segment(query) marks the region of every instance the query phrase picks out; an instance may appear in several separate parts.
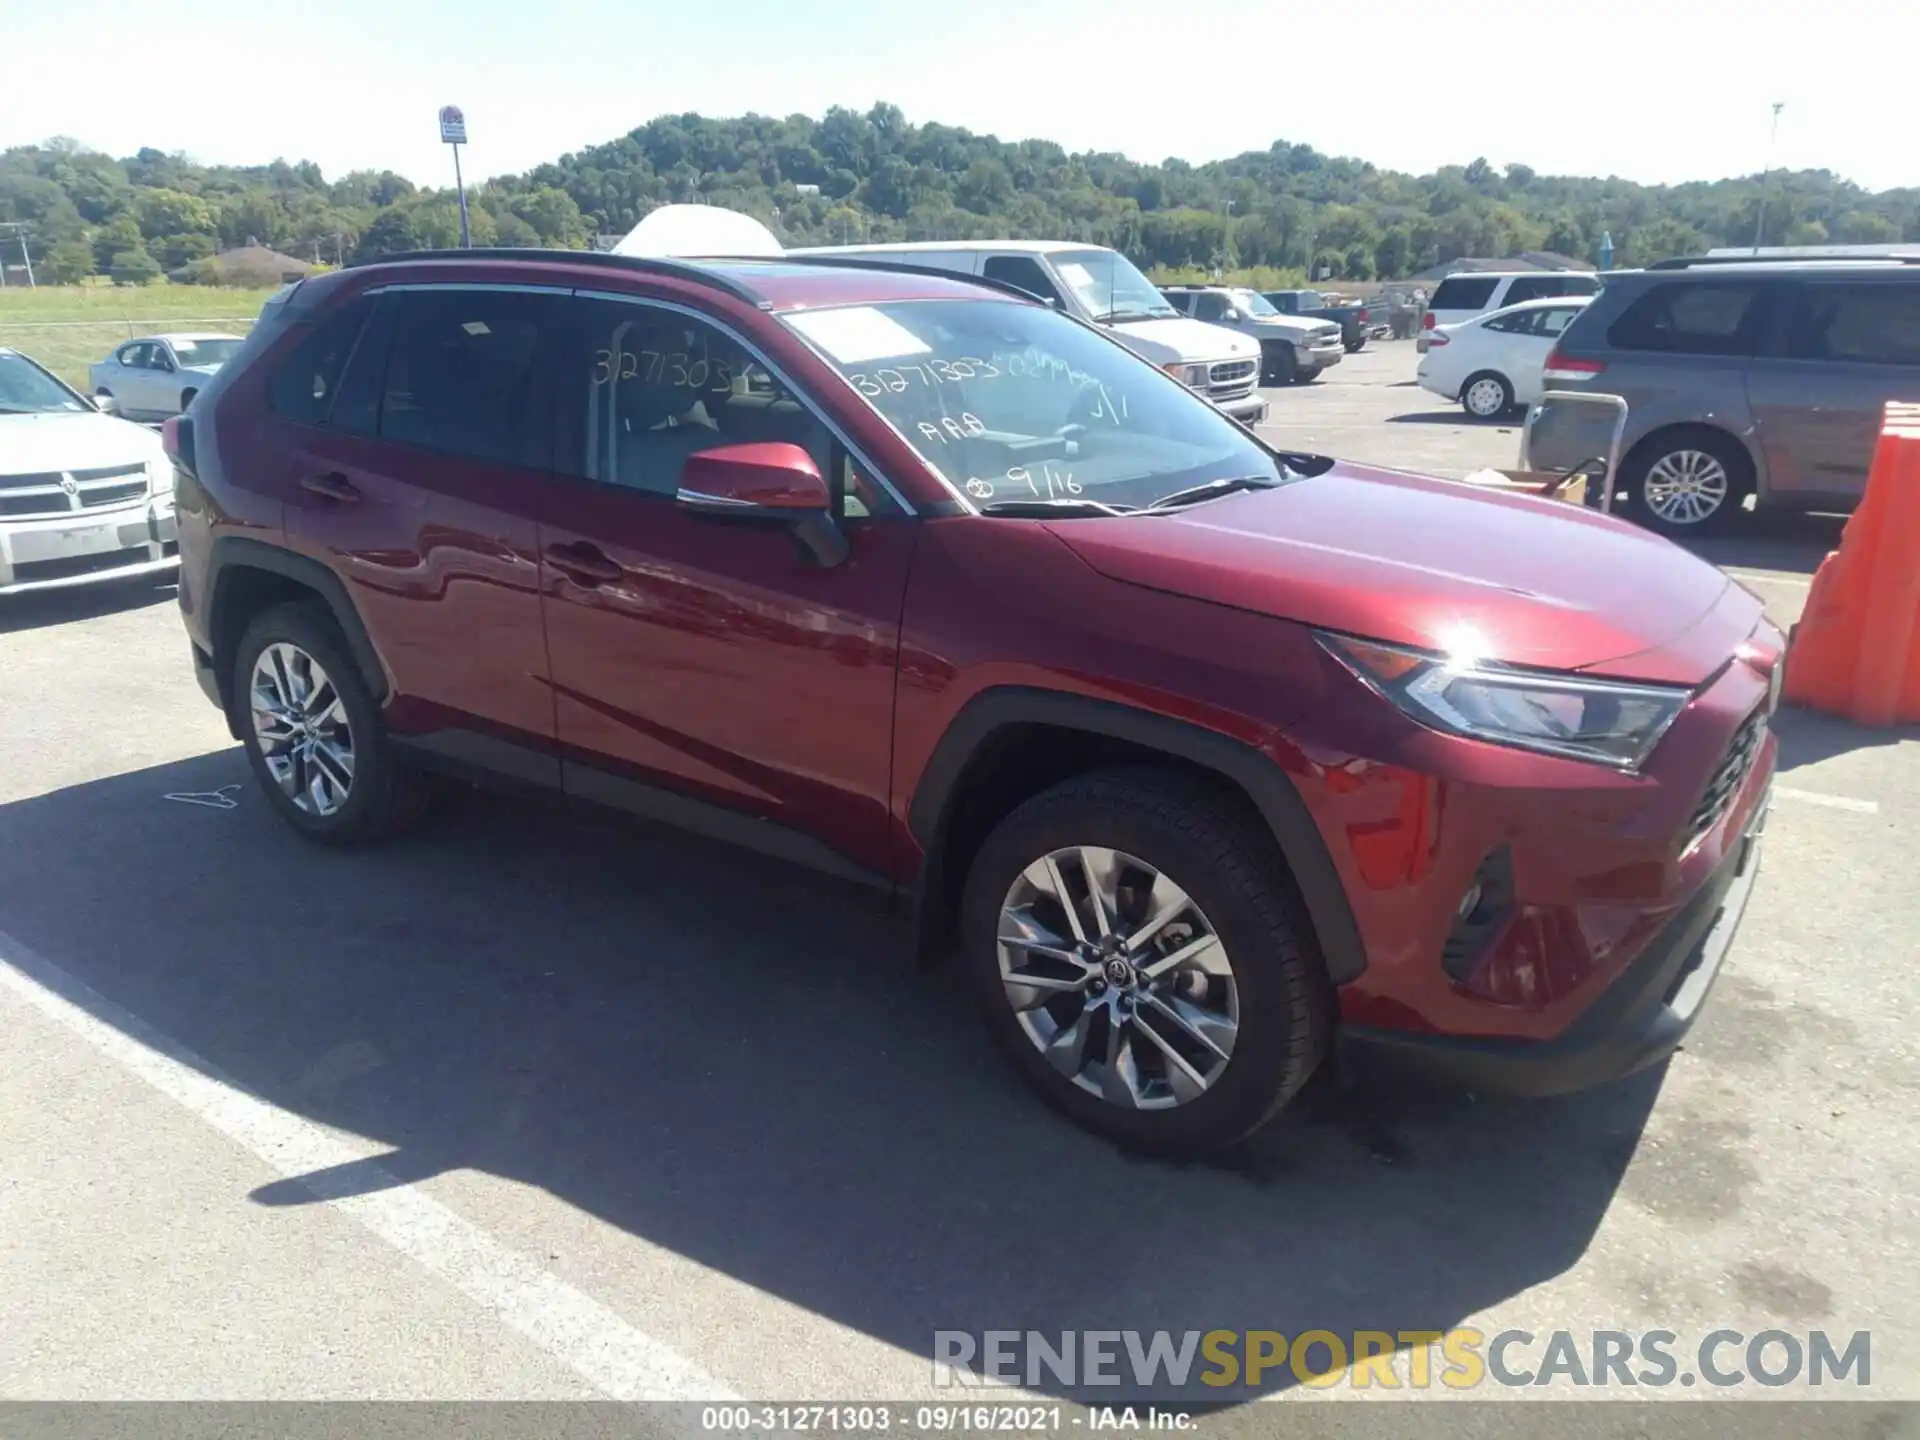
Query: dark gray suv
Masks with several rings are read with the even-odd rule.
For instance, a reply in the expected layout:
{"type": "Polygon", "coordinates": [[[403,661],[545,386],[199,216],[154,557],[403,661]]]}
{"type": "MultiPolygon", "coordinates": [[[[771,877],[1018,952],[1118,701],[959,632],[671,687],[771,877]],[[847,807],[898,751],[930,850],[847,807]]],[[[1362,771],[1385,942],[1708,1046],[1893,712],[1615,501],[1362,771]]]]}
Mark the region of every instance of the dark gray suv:
{"type": "MultiPolygon", "coordinates": [[[[1605,276],[1601,293],[1569,327],[1545,364],[1546,389],[1613,393],[1627,399],[1629,413],[1617,490],[1624,512],[1651,528],[1673,535],[1706,533],[1736,522],[1750,495],[1758,506],[1850,512],[1862,495],[1884,404],[1889,400],[1920,400],[1920,257],[1880,261],[1769,263],[1682,260],[1605,276]]],[[[1536,417],[1524,463],[1533,468],[1568,469],[1605,452],[1607,423],[1593,407],[1544,403],[1536,417]]]]}

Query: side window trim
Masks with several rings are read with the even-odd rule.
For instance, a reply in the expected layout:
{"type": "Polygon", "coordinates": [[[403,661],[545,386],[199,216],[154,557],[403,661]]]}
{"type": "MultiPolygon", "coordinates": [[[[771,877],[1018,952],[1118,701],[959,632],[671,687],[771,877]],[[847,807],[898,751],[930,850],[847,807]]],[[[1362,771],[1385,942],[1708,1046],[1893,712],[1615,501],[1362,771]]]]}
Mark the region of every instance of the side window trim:
{"type": "Polygon", "coordinates": [[[873,461],[821,407],[805,389],[800,386],[755,343],[722,318],[683,304],[651,296],[580,288],[558,291],[575,299],[620,303],[665,311],[709,325],[750,355],[825,428],[834,441],[881,487],[907,518],[919,513],[873,461]]]}

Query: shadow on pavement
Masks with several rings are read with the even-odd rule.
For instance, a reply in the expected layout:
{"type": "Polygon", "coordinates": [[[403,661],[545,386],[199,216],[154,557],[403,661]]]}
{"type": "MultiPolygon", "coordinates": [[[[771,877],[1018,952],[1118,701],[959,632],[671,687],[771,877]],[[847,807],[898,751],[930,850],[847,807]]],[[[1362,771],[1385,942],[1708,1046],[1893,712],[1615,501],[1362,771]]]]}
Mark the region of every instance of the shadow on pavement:
{"type": "Polygon", "coordinates": [[[1388,424],[1445,425],[1477,430],[1491,430],[1518,435],[1520,426],[1510,419],[1484,420],[1472,416],[1457,407],[1453,409],[1409,412],[1385,417],[1388,424]]]}
{"type": "MultiPolygon", "coordinates": [[[[1323,1077],[1284,1118],[1223,1162],[1182,1166],[1131,1158],[1057,1119],[1004,1068],[950,977],[912,968],[892,921],[810,874],[684,838],[480,797],[463,797],[408,838],[375,851],[337,852],[305,845],[277,822],[234,749],[0,806],[0,913],[18,940],[276,1105],[390,1147],[376,1162],[314,1178],[325,1194],[472,1167],[539,1187],[604,1221],[835,1321],[931,1359],[936,1329],[1441,1330],[1568,1269],[1588,1246],[1638,1141],[1661,1080],[1655,1072],[1582,1096],[1524,1104],[1371,1080],[1349,1087],[1323,1077]],[[236,810],[170,804],[161,797],[239,783],[236,810]]],[[[314,1203],[306,1185],[279,1181],[253,1193],[261,1205],[314,1203]]]]}
{"type": "Polygon", "coordinates": [[[1920,726],[1908,725],[1879,728],[1869,728],[1838,717],[1792,705],[1783,705],[1770,724],[1779,740],[1778,771],[1783,773],[1853,751],[1872,747],[1896,745],[1906,741],[1920,741],[1920,726]]]}
{"type": "Polygon", "coordinates": [[[98,618],[174,600],[178,589],[170,574],[156,580],[151,578],[124,580],[55,590],[31,591],[0,599],[0,634],[98,618]]]}
{"type": "Polygon", "coordinates": [[[1811,575],[1830,551],[1838,547],[1846,516],[1761,511],[1748,515],[1733,534],[1680,541],[1685,548],[1718,566],[1811,575]]]}

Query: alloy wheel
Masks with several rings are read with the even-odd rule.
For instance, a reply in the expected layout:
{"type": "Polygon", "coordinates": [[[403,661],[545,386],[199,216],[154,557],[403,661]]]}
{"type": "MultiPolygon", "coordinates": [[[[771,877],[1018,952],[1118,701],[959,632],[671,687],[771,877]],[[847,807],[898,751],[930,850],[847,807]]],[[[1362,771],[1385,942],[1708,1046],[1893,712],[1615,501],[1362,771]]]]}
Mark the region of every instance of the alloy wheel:
{"type": "Polygon", "coordinates": [[[250,709],[255,738],[268,771],[297,808],[316,817],[332,817],[347,802],[354,781],[355,749],[350,722],[337,689],[318,660],[293,643],[275,642],[263,648],[254,664],[250,684],[250,709]]]}
{"type": "Polygon", "coordinates": [[[1010,887],[1000,909],[997,937],[999,969],[1005,995],[1023,1032],[1052,1067],[1081,1089],[1126,1109],[1165,1110],[1191,1101],[1206,1093],[1223,1075],[1231,1059],[1240,1021],[1238,987],[1225,945],[1201,909],[1183,889],[1146,862],[1110,848],[1079,846],[1054,851],[1030,863],[1010,887]]]}
{"type": "Polygon", "coordinates": [[[1715,515],[1727,501],[1731,484],[1725,465],[1714,456],[1701,450],[1683,449],[1665,454],[1650,467],[1641,485],[1641,501],[1646,510],[1665,523],[1676,526],[1698,525],[1715,515]]]}
{"type": "Polygon", "coordinates": [[[1498,381],[1491,378],[1481,378],[1467,387],[1464,397],[1464,403],[1469,412],[1479,418],[1491,418],[1502,413],[1508,406],[1508,397],[1504,386],[1498,381]]]}

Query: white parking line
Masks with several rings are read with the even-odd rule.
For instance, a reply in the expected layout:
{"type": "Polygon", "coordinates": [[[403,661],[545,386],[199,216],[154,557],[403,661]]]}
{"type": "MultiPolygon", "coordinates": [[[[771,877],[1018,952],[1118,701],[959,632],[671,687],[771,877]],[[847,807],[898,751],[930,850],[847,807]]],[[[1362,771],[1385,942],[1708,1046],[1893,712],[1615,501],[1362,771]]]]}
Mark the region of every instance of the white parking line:
{"type": "Polygon", "coordinates": [[[565,1364],[599,1392],[618,1400],[731,1400],[736,1398],[701,1368],[432,1199],[367,1163],[367,1155],[319,1127],[244,1091],[201,1058],[0,931],[0,983],[231,1140],[451,1285],[565,1364]],[[373,1193],[345,1193],[346,1186],[328,1186],[326,1173],[351,1163],[359,1179],[354,1192],[371,1180],[373,1193]]]}
{"type": "Polygon", "coordinates": [[[1775,784],[1773,791],[1775,797],[1836,809],[1865,814],[1878,814],[1880,809],[1878,802],[1798,789],[1775,784]]]}
{"type": "Polygon", "coordinates": [[[1806,589],[1811,587],[1811,580],[1806,578],[1782,575],[1777,573],[1728,568],[1724,568],[1724,573],[1736,579],[1757,583],[1806,589]]]}

